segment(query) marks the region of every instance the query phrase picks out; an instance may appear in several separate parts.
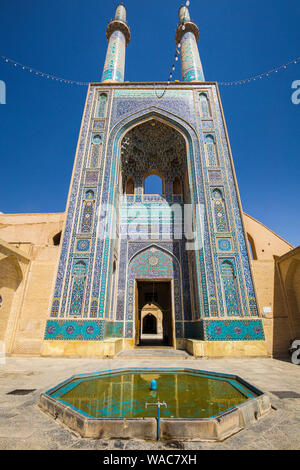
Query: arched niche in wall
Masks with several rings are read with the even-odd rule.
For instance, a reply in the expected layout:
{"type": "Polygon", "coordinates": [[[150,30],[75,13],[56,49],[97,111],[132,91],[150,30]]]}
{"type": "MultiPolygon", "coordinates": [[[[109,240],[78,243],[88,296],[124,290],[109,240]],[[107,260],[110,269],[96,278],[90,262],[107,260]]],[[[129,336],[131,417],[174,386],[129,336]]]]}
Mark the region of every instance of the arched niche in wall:
{"type": "Polygon", "coordinates": [[[87,267],[86,262],[82,260],[79,260],[74,263],[72,273],[72,291],[71,295],[70,316],[81,316],[85,290],[86,279],[87,267]]]}
{"type": "Polygon", "coordinates": [[[106,110],[107,96],[105,93],[101,93],[99,96],[96,111],[96,117],[99,118],[104,118],[106,114],[106,110]]]}
{"type": "Polygon", "coordinates": [[[206,135],[205,136],[205,144],[207,156],[208,165],[211,166],[219,166],[219,161],[217,149],[215,136],[212,134],[208,134],[206,135]]]}
{"type": "Polygon", "coordinates": [[[133,178],[129,176],[126,182],[125,189],[125,194],[130,195],[134,195],[135,191],[135,183],[133,178]]]}
{"type": "Polygon", "coordinates": [[[216,227],[216,231],[221,233],[223,232],[227,232],[228,230],[228,223],[226,210],[225,203],[223,195],[223,193],[220,188],[215,188],[212,192],[213,205],[215,222],[216,227]]]}
{"type": "Polygon", "coordinates": [[[238,290],[236,276],[234,267],[231,261],[227,260],[222,262],[221,269],[221,274],[223,286],[223,290],[225,299],[225,303],[227,316],[239,316],[239,311],[238,290]]]}
{"type": "Polygon", "coordinates": [[[199,95],[200,109],[200,113],[202,118],[207,118],[211,117],[211,110],[209,100],[206,93],[200,93],[199,95]]]}
{"type": "Polygon", "coordinates": [[[255,245],[254,240],[250,234],[248,232],[247,234],[248,243],[251,259],[253,260],[257,260],[257,254],[255,245]]]}
{"type": "Polygon", "coordinates": [[[176,195],[181,195],[182,193],[182,188],[181,179],[180,181],[179,177],[175,177],[175,179],[173,181],[173,194],[176,195]]]}
{"type": "Polygon", "coordinates": [[[93,223],[94,213],[95,194],[93,190],[87,190],[85,193],[85,197],[83,202],[83,206],[81,224],[81,232],[83,233],[87,233],[91,232],[93,223]]]}

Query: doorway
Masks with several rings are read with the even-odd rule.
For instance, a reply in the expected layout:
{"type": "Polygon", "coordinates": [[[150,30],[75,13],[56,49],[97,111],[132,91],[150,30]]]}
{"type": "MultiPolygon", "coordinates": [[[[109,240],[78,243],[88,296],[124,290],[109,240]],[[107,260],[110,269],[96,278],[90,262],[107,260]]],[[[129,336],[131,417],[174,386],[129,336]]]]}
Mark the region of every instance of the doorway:
{"type": "Polygon", "coordinates": [[[135,337],[137,346],[173,346],[173,340],[174,330],[172,310],[172,296],[171,281],[158,281],[146,280],[142,281],[138,280],[136,284],[136,332],[135,337]]]}

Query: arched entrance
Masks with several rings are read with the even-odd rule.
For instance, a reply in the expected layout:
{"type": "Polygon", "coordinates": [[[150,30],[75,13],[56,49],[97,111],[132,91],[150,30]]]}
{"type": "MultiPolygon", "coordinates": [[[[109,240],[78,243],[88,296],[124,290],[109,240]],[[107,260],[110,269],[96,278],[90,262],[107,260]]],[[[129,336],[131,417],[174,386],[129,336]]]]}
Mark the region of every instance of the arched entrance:
{"type": "Polygon", "coordinates": [[[143,318],[142,325],[142,330],[141,337],[144,333],[144,335],[148,334],[152,335],[156,335],[157,333],[157,322],[156,318],[153,314],[149,313],[143,318]]]}
{"type": "Polygon", "coordinates": [[[136,280],[136,290],[137,306],[135,318],[136,322],[136,344],[139,346],[148,346],[152,345],[163,346],[174,346],[174,331],[172,292],[171,281],[157,280],[136,280]]]}
{"type": "Polygon", "coordinates": [[[143,344],[150,343],[155,341],[163,344],[164,337],[163,318],[163,312],[159,306],[153,303],[148,303],[144,305],[141,311],[140,320],[140,344],[145,343],[143,344]]]}
{"type": "Polygon", "coordinates": [[[176,258],[169,253],[157,246],[150,246],[135,255],[129,264],[128,271],[127,303],[126,312],[126,316],[127,320],[133,320],[135,345],[139,346],[148,345],[154,345],[175,346],[175,318],[178,319],[182,318],[181,284],[179,264],[176,258]],[[152,317],[145,318],[150,314],[156,318],[156,333],[155,330],[155,322],[152,317]],[[152,328],[151,332],[148,330],[152,328]]]}

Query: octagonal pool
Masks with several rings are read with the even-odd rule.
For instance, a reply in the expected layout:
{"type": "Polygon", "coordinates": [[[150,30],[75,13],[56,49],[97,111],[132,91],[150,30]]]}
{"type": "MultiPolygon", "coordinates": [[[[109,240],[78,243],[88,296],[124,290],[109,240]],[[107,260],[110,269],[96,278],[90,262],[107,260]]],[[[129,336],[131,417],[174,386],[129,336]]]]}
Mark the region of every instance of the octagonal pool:
{"type": "Polygon", "coordinates": [[[160,429],[163,438],[171,438],[194,439],[198,438],[213,439],[221,439],[239,430],[271,409],[268,397],[255,387],[236,376],[189,369],[160,368],[142,369],[131,368],[74,376],[43,394],[39,403],[42,409],[49,412],[84,437],[94,437],[121,438],[136,437],[151,439],[156,437],[157,429],[156,419],[158,412],[155,402],[166,403],[160,410],[160,429]],[[153,381],[156,389],[152,389],[153,381]]]}

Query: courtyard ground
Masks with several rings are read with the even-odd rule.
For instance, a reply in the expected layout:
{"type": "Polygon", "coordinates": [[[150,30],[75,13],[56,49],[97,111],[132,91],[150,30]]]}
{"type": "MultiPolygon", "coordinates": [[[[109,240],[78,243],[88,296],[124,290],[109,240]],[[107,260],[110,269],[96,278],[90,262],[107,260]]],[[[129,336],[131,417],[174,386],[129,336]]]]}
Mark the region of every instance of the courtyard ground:
{"type": "Polygon", "coordinates": [[[277,450],[300,449],[300,367],[287,362],[268,358],[238,359],[231,358],[198,360],[190,358],[180,360],[173,357],[171,365],[175,367],[190,367],[202,370],[215,371],[239,375],[268,394],[275,409],[269,414],[260,419],[253,425],[222,442],[215,443],[203,442],[148,442],[136,440],[89,440],[78,437],[39,409],[37,405],[40,394],[76,373],[85,373],[118,368],[127,366],[132,367],[170,366],[170,359],[155,358],[155,354],[151,359],[146,358],[90,359],[23,357],[7,357],[5,365],[0,365],[0,449],[14,450],[29,449],[41,450],[82,449],[108,450],[115,449],[144,449],[148,450],[178,448],[189,450],[220,449],[220,450],[249,449],[255,450],[262,449],[277,450]],[[7,395],[15,389],[36,389],[28,395],[7,395]]]}

